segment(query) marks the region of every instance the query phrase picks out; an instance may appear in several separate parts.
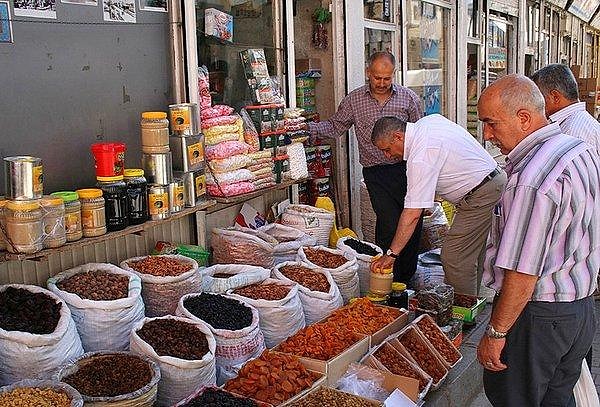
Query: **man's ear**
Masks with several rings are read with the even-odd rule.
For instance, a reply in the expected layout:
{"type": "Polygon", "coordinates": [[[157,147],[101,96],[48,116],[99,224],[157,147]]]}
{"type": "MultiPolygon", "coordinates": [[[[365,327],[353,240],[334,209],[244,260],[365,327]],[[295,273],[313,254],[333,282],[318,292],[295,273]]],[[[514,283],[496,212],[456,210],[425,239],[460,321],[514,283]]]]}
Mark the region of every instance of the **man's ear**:
{"type": "Polygon", "coordinates": [[[550,94],[550,99],[556,104],[558,104],[563,96],[562,95],[558,90],[554,89],[550,91],[549,96],[550,94]]]}
{"type": "Polygon", "coordinates": [[[521,129],[523,131],[527,131],[531,127],[532,121],[532,117],[531,112],[526,109],[521,109],[517,112],[517,116],[519,120],[521,129]]]}
{"type": "Polygon", "coordinates": [[[397,141],[403,142],[405,137],[405,133],[400,131],[395,131],[393,135],[394,135],[394,139],[399,140],[397,141]]]}

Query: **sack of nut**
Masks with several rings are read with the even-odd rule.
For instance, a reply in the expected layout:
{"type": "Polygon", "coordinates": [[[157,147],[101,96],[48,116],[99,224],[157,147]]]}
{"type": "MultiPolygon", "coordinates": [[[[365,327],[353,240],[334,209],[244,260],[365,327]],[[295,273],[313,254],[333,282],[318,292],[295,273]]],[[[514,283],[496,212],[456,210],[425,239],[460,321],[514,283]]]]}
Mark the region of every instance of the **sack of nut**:
{"type": "Polygon", "coordinates": [[[206,268],[201,271],[202,275],[202,287],[203,292],[216,293],[220,294],[225,293],[229,290],[261,282],[268,278],[271,271],[262,267],[236,264],[218,264],[206,268]]]}
{"type": "Polygon", "coordinates": [[[128,350],[131,330],[136,323],[144,318],[144,306],[141,295],[141,279],[135,274],[124,270],[114,265],[105,263],[89,263],[65,271],[48,279],[47,283],[48,289],[63,299],[70,309],[82,342],[83,347],[86,352],[101,350],[128,350]]]}
{"type": "Polygon", "coordinates": [[[312,246],[316,245],[316,239],[303,231],[292,227],[273,223],[262,226],[258,230],[276,239],[278,243],[274,246],[274,265],[287,261],[294,261],[296,257],[298,249],[302,246],[312,246]]]}
{"type": "Polygon", "coordinates": [[[279,264],[274,268],[272,273],[273,277],[285,282],[298,284],[299,297],[301,301],[304,312],[306,325],[310,325],[321,320],[335,310],[343,305],[343,301],[338,287],[330,273],[320,268],[301,262],[285,262],[279,264]]]}
{"type": "Polygon", "coordinates": [[[270,236],[257,230],[243,227],[236,227],[232,228],[213,228],[211,236],[211,246],[213,250],[213,263],[218,264],[244,264],[258,266],[270,269],[274,264],[274,246],[280,242],[270,236]]]}
{"type": "Polygon", "coordinates": [[[191,258],[179,255],[160,255],[156,256],[146,256],[131,258],[120,263],[120,267],[136,274],[142,279],[142,295],[145,306],[146,316],[153,317],[166,315],[175,313],[179,299],[186,294],[200,291],[202,287],[201,274],[198,270],[198,263],[191,258]]]}

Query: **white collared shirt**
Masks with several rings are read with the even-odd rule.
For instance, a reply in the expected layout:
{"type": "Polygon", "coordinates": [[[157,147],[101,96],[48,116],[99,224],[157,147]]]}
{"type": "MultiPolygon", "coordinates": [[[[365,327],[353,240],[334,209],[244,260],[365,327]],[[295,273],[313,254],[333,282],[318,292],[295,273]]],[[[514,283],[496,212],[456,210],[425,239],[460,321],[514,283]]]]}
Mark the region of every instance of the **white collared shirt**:
{"type": "Polygon", "coordinates": [[[462,127],[438,114],[434,114],[422,118],[415,123],[407,123],[404,150],[404,158],[407,162],[407,192],[405,200],[405,208],[432,208],[436,193],[445,199],[453,203],[457,203],[470,191],[476,186],[491,172],[496,168],[497,164],[487,151],[462,127]]]}
{"type": "Polygon", "coordinates": [[[600,155],[600,123],[591,115],[586,110],[586,106],[585,102],[577,102],[566,107],[551,115],[550,118],[554,123],[558,123],[563,133],[581,139],[593,147],[600,155]]]}

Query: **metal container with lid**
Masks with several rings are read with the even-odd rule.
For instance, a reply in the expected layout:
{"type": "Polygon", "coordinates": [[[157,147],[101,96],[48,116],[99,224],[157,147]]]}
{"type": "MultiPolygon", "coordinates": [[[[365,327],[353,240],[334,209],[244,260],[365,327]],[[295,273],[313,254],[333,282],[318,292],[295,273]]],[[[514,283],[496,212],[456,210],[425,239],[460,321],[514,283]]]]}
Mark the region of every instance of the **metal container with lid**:
{"type": "Polygon", "coordinates": [[[97,177],[98,182],[97,187],[102,190],[105,203],[105,212],[107,231],[117,231],[125,228],[129,225],[128,214],[127,187],[123,176],[116,176],[114,177],[97,177]]]}
{"type": "Polygon", "coordinates": [[[150,218],[153,220],[159,220],[166,219],[170,216],[169,209],[169,190],[168,186],[154,185],[149,187],[148,191],[149,209],[150,218]]]}
{"type": "Polygon", "coordinates": [[[18,201],[8,200],[5,205],[4,213],[5,217],[7,244],[7,250],[12,253],[22,253],[31,254],[42,250],[43,246],[43,232],[42,213],[39,200],[23,201],[18,201]]]}
{"type": "Polygon", "coordinates": [[[184,201],[186,207],[194,207],[206,193],[206,178],[203,170],[197,170],[199,171],[187,172],[186,173],[180,172],[175,172],[175,176],[178,178],[182,178],[184,183],[184,201]]]}
{"type": "Polygon", "coordinates": [[[149,184],[163,185],[167,185],[172,182],[173,174],[171,152],[166,153],[154,154],[142,154],[142,165],[145,176],[149,184]]]}
{"type": "Polygon", "coordinates": [[[146,178],[144,176],[144,171],[141,169],[126,169],[124,173],[124,178],[127,188],[127,197],[128,207],[129,225],[136,225],[146,222],[149,218],[148,207],[148,200],[147,191],[148,187],[146,178]]]}
{"type": "Polygon", "coordinates": [[[169,145],[172,153],[173,169],[177,171],[187,172],[204,168],[204,139],[203,135],[187,136],[174,135],[169,138],[169,145]]]}
{"type": "Polygon", "coordinates": [[[169,184],[169,210],[171,214],[179,212],[183,210],[185,206],[185,189],[183,179],[178,178],[174,178],[172,183],[169,184]]]}
{"type": "Polygon", "coordinates": [[[168,138],[169,136],[169,122],[167,119],[167,113],[163,112],[143,112],[141,115],[141,120],[140,124],[141,128],[141,139],[143,147],[153,147],[168,146],[169,142],[168,138]]]}
{"type": "Polygon", "coordinates": [[[171,126],[172,133],[178,135],[194,136],[200,133],[200,119],[198,107],[197,103],[183,103],[179,104],[175,104],[169,105],[169,119],[171,126]]]}
{"type": "Polygon", "coordinates": [[[64,224],[66,232],[66,238],[69,243],[83,238],[81,212],[81,204],[77,192],[73,191],[60,191],[58,192],[54,192],[49,195],[59,197],[63,200],[65,208],[64,224]]]}
{"type": "Polygon", "coordinates": [[[43,192],[43,172],[42,161],[40,158],[29,156],[4,157],[5,179],[5,184],[6,198],[10,200],[29,200],[42,198],[43,192]]]}
{"type": "Polygon", "coordinates": [[[54,248],[59,247],[65,244],[67,240],[64,221],[65,213],[65,207],[63,199],[60,197],[48,195],[49,196],[43,196],[40,202],[42,213],[42,221],[44,234],[43,237],[43,248],[54,248]]]}
{"type": "Polygon", "coordinates": [[[103,197],[102,189],[92,188],[76,190],[77,191],[81,204],[82,229],[84,237],[93,237],[102,235],[107,232],[106,224],[105,205],[105,201],[103,197]]]}

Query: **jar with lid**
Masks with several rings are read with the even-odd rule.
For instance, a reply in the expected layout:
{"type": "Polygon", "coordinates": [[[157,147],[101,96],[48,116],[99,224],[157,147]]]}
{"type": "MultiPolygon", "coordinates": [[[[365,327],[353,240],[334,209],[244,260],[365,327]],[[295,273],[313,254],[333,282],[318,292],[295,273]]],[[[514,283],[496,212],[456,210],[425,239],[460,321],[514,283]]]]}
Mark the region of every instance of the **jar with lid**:
{"type": "Polygon", "coordinates": [[[7,201],[5,207],[5,217],[7,241],[7,250],[12,253],[20,253],[31,254],[42,250],[43,246],[43,232],[42,213],[39,200],[33,200],[29,201],[7,201]]]}
{"type": "Polygon", "coordinates": [[[384,295],[384,296],[379,295],[369,292],[368,292],[366,296],[367,299],[371,301],[374,305],[387,305],[387,303],[388,297],[384,295]]]}
{"type": "Polygon", "coordinates": [[[370,280],[369,291],[374,294],[380,296],[385,296],[389,294],[392,290],[393,275],[392,268],[383,269],[381,273],[377,272],[370,272],[370,280]]]}
{"type": "Polygon", "coordinates": [[[64,224],[66,232],[66,238],[67,242],[72,242],[81,239],[83,235],[82,229],[81,206],[77,192],[71,191],[60,191],[49,194],[51,195],[62,198],[65,208],[64,224]]]}
{"type": "Polygon", "coordinates": [[[141,116],[141,129],[142,147],[157,147],[166,146],[168,150],[169,142],[169,122],[167,118],[167,114],[164,112],[143,112],[141,116]]]}
{"type": "Polygon", "coordinates": [[[148,209],[147,182],[142,169],[126,169],[124,173],[124,180],[127,187],[126,191],[127,195],[129,225],[134,225],[141,224],[147,221],[149,217],[148,209]]]}
{"type": "Polygon", "coordinates": [[[84,237],[94,237],[104,235],[107,231],[105,213],[105,201],[102,195],[103,194],[102,190],[94,188],[88,189],[81,189],[77,191],[81,204],[81,209],[82,229],[84,237]]]}
{"type": "Polygon", "coordinates": [[[65,213],[65,207],[62,198],[54,196],[49,196],[45,195],[40,201],[42,212],[42,221],[44,233],[43,238],[43,248],[54,248],[59,247],[65,244],[67,239],[64,221],[65,213]]]}
{"type": "Polygon", "coordinates": [[[6,251],[7,245],[5,232],[6,228],[5,223],[5,218],[4,211],[5,205],[7,201],[4,196],[0,196],[0,251],[6,251]]]}
{"type": "Polygon", "coordinates": [[[388,303],[389,307],[402,308],[408,310],[408,294],[406,290],[406,284],[398,282],[392,282],[392,291],[389,296],[388,303]]]}
{"type": "Polygon", "coordinates": [[[123,176],[118,176],[114,177],[97,177],[98,182],[97,185],[102,191],[105,202],[105,212],[107,231],[117,231],[126,228],[129,224],[128,215],[127,186],[123,179],[123,176]]]}

